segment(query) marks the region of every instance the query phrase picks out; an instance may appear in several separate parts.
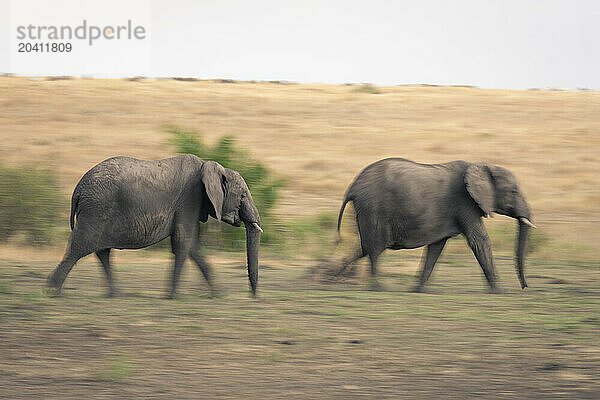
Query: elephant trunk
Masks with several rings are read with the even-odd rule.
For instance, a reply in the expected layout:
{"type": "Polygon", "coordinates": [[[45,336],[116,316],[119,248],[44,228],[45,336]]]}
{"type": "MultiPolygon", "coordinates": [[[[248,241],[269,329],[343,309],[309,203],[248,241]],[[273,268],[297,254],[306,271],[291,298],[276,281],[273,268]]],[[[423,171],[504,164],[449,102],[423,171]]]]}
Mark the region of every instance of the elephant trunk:
{"type": "Polygon", "coordinates": [[[241,205],[240,212],[240,219],[244,222],[246,230],[246,239],[247,261],[248,275],[253,297],[256,297],[256,293],[258,281],[258,270],[259,266],[258,262],[258,258],[260,239],[261,234],[263,231],[260,225],[260,218],[258,210],[252,199],[250,192],[248,191],[241,205]]]}
{"type": "Polygon", "coordinates": [[[524,256],[525,258],[527,240],[531,222],[527,218],[521,217],[523,218],[519,218],[519,232],[517,240],[516,249],[516,269],[521,286],[522,290],[523,289],[528,286],[525,279],[524,272],[524,256]]]}
{"type": "Polygon", "coordinates": [[[248,275],[253,297],[256,297],[256,292],[258,281],[258,256],[261,231],[257,223],[245,223],[246,228],[247,260],[248,275]]]}

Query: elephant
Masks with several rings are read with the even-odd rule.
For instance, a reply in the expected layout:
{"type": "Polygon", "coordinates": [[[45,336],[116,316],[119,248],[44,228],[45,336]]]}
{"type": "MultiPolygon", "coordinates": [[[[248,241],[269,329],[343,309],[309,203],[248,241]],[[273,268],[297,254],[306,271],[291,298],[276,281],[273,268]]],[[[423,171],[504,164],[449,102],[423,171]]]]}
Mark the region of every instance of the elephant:
{"type": "Polygon", "coordinates": [[[415,291],[422,291],[448,239],[459,234],[463,234],[482,269],[492,292],[498,292],[490,239],[482,219],[496,213],[506,215],[518,220],[518,237],[516,249],[516,269],[522,290],[528,286],[524,274],[524,258],[529,228],[536,228],[531,221],[531,211],[513,173],[502,167],[483,162],[473,163],[459,160],[441,164],[423,164],[400,158],[387,158],[370,164],[358,175],[348,189],[339,213],[337,229],[339,239],[343,213],[348,201],[353,203],[361,244],[359,251],[343,263],[340,273],[356,260],[369,255],[370,273],[376,287],[377,259],[385,249],[411,249],[425,246],[422,268],[415,291]]]}
{"type": "Polygon", "coordinates": [[[168,298],[174,298],[184,261],[189,257],[195,262],[209,285],[212,293],[216,295],[211,269],[199,251],[199,221],[206,222],[209,216],[238,228],[244,221],[246,232],[247,264],[251,295],[256,296],[258,280],[258,250],[262,231],[259,213],[246,183],[240,174],[213,161],[204,161],[194,155],[186,154],[171,158],[149,161],[121,156],[110,158],[101,162],[89,170],[81,179],[74,189],[71,202],[70,226],[72,231],[64,258],[47,279],[48,290],[59,295],[65,280],[77,260],[94,252],[101,263],[108,282],[109,297],[117,294],[109,259],[111,249],[138,249],[152,245],[170,236],[171,249],[175,259],[168,298]]]}

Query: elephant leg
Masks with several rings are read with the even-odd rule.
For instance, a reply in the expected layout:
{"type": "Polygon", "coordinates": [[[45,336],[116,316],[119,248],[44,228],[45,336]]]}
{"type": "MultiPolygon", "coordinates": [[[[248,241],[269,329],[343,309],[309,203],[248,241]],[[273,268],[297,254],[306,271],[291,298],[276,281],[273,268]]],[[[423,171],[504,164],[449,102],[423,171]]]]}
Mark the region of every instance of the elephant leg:
{"type": "Polygon", "coordinates": [[[63,259],[47,279],[47,284],[48,288],[53,289],[53,294],[58,295],[61,293],[62,287],[68,275],[78,260],[94,252],[87,244],[87,241],[81,238],[86,236],[81,234],[80,230],[76,227],[72,233],[69,242],[68,249],[63,259]]]}
{"type": "Polygon", "coordinates": [[[212,270],[210,266],[202,255],[199,248],[196,243],[196,246],[192,246],[189,254],[192,259],[196,264],[204,277],[210,288],[212,296],[218,296],[218,291],[214,282],[212,270]]]}
{"type": "Polygon", "coordinates": [[[437,242],[428,245],[425,251],[425,255],[422,269],[417,287],[415,289],[416,293],[422,291],[424,285],[428,280],[439,257],[446,243],[447,237],[437,242]]]}
{"type": "Polygon", "coordinates": [[[377,278],[377,262],[380,255],[383,251],[377,251],[369,254],[370,264],[369,290],[379,291],[384,290],[383,285],[380,284],[377,278]]]}
{"type": "Polygon", "coordinates": [[[370,260],[370,270],[369,287],[373,290],[382,290],[382,286],[377,282],[377,262],[380,255],[386,248],[386,244],[389,240],[388,234],[384,224],[380,221],[378,216],[370,212],[358,212],[356,218],[356,220],[361,242],[362,253],[368,255],[370,260]]]}
{"type": "Polygon", "coordinates": [[[190,235],[186,234],[186,230],[184,226],[180,224],[177,224],[171,236],[171,240],[172,252],[175,257],[174,265],[171,277],[171,287],[167,298],[171,299],[175,297],[177,287],[180,277],[183,265],[189,253],[190,247],[190,235]]]}
{"type": "MultiPolygon", "coordinates": [[[[354,254],[346,258],[342,261],[342,264],[339,270],[335,271],[335,275],[339,276],[343,276],[346,272],[346,271],[353,263],[362,258],[366,256],[366,254],[363,250],[362,248],[357,250],[354,254]]],[[[354,275],[353,272],[352,274],[348,274],[350,275],[354,275]]]]}
{"type": "Polygon", "coordinates": [[[47,286],[54,290],[54,295],[58,295],[62,292],[62,287],[67,276],[75,264],[81,257],[77,255],[70,253],[66,255],[53,272],[47,279],[47,286]]]}
{"type": "Polygon", "coordinates": [[[175,296],[180,277],[183,265],[187,257],[184,251],[174,251],[175,258],[174,265],[171,277],[171,286],[169,294],[168,293],[167,298],[171,299],[175,298],[175,296]]]}
{"type": "Polygon", "coordinates": [[[95,253],[102,265],[103,269],[105,273],[109,289],[108,297],[114,297],[118,295],[118,291],[116,289],[113,278],[110,263],[110,254],[111,248],[99,250],[95,253]]]}
{"type": "Polygon", "coordinates": [[[370,270],[372,278],[377,276],[377,259],[378,261],[379,254],[369,254],[370,264],[370,270]]]}
{"type": "Polygon", "coordinates": [[[490,239],[486,230],[481,221],[479,223],[469,229],[465,234],[468,243],[481,267],[492,292],[497,292],[498,290],[496,283],[496,277],[490,239]]]}

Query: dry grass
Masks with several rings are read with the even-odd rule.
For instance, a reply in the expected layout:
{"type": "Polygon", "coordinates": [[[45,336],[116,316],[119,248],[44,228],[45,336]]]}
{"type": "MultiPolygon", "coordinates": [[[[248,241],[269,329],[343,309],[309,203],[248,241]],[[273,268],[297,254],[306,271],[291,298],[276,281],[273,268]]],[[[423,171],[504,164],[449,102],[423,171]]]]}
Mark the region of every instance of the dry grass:
{"type": "Polygon", "coordinates": [[[87,79],[55,80],[0,77],[0,158],[7,164],[41,163],[55,167],[61,175],[64,192],[68,194],[85,171],[101,160],[119,154],[149,159],[168,157],[174,154],[161,127],[170,124],[201,131],[209,142],[224,134],[233,135],[267,165],[289,181],[277,213],[283,217],[310,215],[322,210],[336,212],[347,186],[358,171],[370,162],[389,156],[399,156],[422,162],[443,162],[456,159],[475,161],[484,160],[502,165],[514,171],[521,182],[533,208],[535,220],[554,240],[580,244],[579,253],[596,258],[595,246],[600,238],[600,191],[598,183],[600,136],[600,92],[486,90],[454,87],[378,87],[379,94],[356,92],[352,86],[258,83],[222,83],[209,81],[141,80],[97,80],[87,79]]]}
{"type": "Polygon", "coordinates": [[[306,279],[307,264],[263,257],[259,300],[249,299],[242,257],[212,257],[216,278],[227,297],[208,299],[206,285],[191,263],[184,271],[177,301],[163,300],[169,271],[167,256],[162,260],[143,257],[144,252],[115,252],[115,278],[125,297],[107,300],[101,269],[93,258],[80,262],[66,281],[64,298],[49,298],[40,293],[49,265],[19,258],[0,261],[0,397],[14,399],[168,398],[181,399],[344,399],[365,398],[392,399],[505,398],[509,399],[598,398],[600,366],[599,318],[600,294],[594,265],[531,263],[528,276],[530,288],[520,291],[511,259],[499,260],[498,268],[504,295],[489,295],[472,256],[447,258],[439,264],[425,294],[410,293],[418,257],[382,263],[380,280],[388,290],[381,292],[365,291],[365,284],[327,285],[306,279]]]}
{"type": "MultiPolygon", "coordinates": [[[[115,276],[126,297],[106,300],[102,272],[93,256],[78,263],[66,282],[64,298],[49,298],[41,293],[47,275],[60,258],[62,247],[36,249],[4,244],[0,251],[0,397],[21,398],[289,398],[523,398],[598,398],[600,362],[597,270],[600,211],[600,194],[598,182],[600,139],[600,92],[512,91],[433,87],[377,87],[378,94],[358,92],[349,86],[159,80],[55,80],[0,77],[0,160],[7,165],[38,163],[56,168],[66,195],[84,172],[98,162],[117,153],[149,159],[174,155],[161,126],[170,124],[203,132],[208,141],[229,133],[289,182],[277,212],[283,219],[337,211],[347,185],[364,165],[387,156],[400,156],[423,162],[442,162],[456,159],[485,160],[511,168],[520,180],[534,210],[535,222],[554,240],[527,261],[528,290],[519,290],[511,256],[496,254],[503,295],[487,295],[476,262],[459,239],[451,242],[424,294],[410,293],[421,251],[386,252],[380,263],[384,292],[366,292],[366,284],[324,284],[306,277],[315,260],[303,250],[293,261],[272,253],[261,257],[260,299],[248,300],[243,255],[209,254],[218,282],[228,296],[216,299],[206,298],[206,287],[189,263],[185,269],[178,301],[163,300],[171,262],[169,251],[114,251],[115,276]]],[[[510,249],[512,239],[503,225],[508,219],[501,217],[488,221],[497,249],[510,249]]]]}

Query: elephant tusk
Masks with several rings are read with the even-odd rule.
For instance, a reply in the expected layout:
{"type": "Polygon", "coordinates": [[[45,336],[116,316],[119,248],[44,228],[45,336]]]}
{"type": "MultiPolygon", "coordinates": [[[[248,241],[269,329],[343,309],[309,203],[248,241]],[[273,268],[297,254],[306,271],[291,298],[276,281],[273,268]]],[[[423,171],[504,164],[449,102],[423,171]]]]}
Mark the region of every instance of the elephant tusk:
{"type": "Polygon", "coordinates": [[[520,217],[519,220],[520,222],[533,228],[537,228],[533,223],[526,218],[524,217],[520,217]]]}
{"type": "Polygon", "coordinates": [[[255,222],[253,222],[252,225],[253,227],[262,233],[263,233],[263,229],[255,222]]]}

